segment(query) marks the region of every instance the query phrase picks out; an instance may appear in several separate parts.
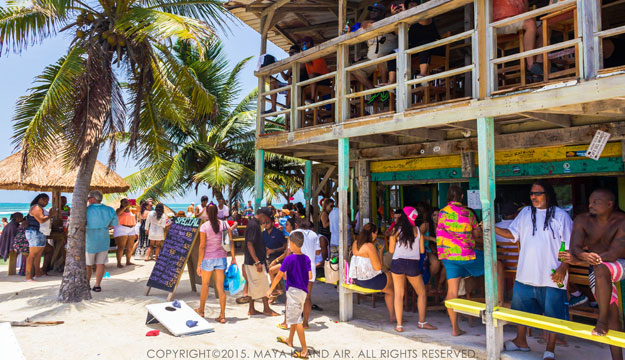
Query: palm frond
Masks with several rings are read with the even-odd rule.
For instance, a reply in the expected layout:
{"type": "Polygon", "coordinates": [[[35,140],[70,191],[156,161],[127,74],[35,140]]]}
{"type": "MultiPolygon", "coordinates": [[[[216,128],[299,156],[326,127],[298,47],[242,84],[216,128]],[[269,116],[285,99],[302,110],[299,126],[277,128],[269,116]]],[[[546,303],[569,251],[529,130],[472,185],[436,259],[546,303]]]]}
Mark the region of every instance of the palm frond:
{"type": "Polygon", "coordinates": [[[213,27],[219,28],[221,30],[227,30],[227,20],[237,19],[223,6],[223,2],[218,0],[139,0],[140,4],[149,9],[160,10],[177,15],[189,17],[205,21],[213,27]]]}

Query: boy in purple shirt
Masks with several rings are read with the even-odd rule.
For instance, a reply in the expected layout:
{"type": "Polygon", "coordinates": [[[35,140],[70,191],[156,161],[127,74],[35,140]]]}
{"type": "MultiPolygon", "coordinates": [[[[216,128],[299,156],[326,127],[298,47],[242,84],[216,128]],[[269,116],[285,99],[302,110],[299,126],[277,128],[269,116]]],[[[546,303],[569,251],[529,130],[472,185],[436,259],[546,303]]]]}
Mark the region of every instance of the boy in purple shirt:
{"type": "Polygon", "coordinates": [[[308,358],[308,354],[303,325],[303,311],[308,291],[308,282],[312,279],[311,262],[307,255],[304,255],[301,250],[304,242],[304,234],[301,232],[293,232],[290,237],[289,242],[289,248],[292,254],[288,256],[284,259],[277,275],[274,279],[272,285],[267,294],[269,297],[286,272],[286,322],[290,329],[289,338],[277,337],[278,342],[284,343],[293,348],[294,335],[296,331],[302,347],[301,351],[293,353],[293,357],[300,358],[308,358]]]}

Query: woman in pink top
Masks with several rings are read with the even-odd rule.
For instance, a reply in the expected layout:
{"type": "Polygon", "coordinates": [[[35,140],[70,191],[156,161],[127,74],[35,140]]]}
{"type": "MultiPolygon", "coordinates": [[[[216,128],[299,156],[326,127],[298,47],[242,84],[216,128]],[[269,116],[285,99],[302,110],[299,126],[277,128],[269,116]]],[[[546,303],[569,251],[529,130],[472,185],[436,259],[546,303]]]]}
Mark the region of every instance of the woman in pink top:
{"type": "MultiPolygon", "coordinates": [[[[200,240],[197,271],[197,274],[202,277],[202,283],[200,305],[196,312],[203,317],[206,302],[208,295],[209,285],[211,276],[214,270],[216,275],[215,282],[220,304],[221,311],[219,317],[215,320],[221,323],[226,323],[225,316],[226,295],[224,290],[224,286],[225,271],[227,267],[227,254],[222,245],[222,233],[226,230],[232,240],[231,230],[225,221],[220,221],[217,217],[218,211],[216,205],[209,205],[206,210],[208,220],[201,225],[200,230],[200,240]]],[[[231,249],[232,264],[236,264],[234,245],[231,249]]]]}

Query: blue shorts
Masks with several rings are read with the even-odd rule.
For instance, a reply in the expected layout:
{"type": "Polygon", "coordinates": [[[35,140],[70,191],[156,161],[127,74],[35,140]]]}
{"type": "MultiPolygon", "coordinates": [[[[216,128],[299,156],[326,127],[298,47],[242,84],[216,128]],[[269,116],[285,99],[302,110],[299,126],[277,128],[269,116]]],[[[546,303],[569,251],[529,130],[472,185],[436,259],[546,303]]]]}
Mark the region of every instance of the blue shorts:
{"type": "Polygon", "coordinates": [[[224,256],[224,258],[212,259],[205,259],[202,261],[200,266],[203,271],[224,270],[227,268],[227,260],[224,256]]]}
{"type": "Polygon", "coordinates": [[[441,260],[446,271],[446,276],[447,280],[452,279],[459,278],[463,278],[471,276],[475,277],[484,276],[484,255],[481,250],[475,249],[476,258],[473,260],[441,260]]]}
{"type": "Polygon", "coordinates": [[[34,230],[25,230],[25,236],[28,241],[29,245],[29,247],[44,247],[46,244],[46,236],[42,233],[40,231],[34,230]]]}
{"type": "Polygon", "coordinates": [[[359,286],[367,289],[376,290],[382,290],[386,287],[387,283],[387,278],[386,274],[382,272],[373,278],[368,280],[362,280],[354,279],[354,283],[359,286]]]}
{"type": "Polygon", "coordinates": [[[568,320],[569,313],[567,303],[567,293],[565,289],[559,289],[551,287],[539,287],[525,284],[515,281],[513,288],[513,295],[510,309],[522,311],[534,314],[542,315],[563,320],[568,320]]]}

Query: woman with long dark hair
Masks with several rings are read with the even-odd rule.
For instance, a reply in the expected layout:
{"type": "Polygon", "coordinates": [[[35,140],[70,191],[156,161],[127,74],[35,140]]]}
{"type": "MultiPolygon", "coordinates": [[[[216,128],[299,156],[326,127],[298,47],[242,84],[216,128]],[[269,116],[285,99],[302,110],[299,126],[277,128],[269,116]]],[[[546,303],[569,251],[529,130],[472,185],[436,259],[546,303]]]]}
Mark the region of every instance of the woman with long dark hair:
{"type": "Polygon", "coordinates": [[[120,206],[116,211],[118,219],[118,225],[114,227],[114,237],[117,249],[116,253],[117,265],[118,268],[124,267],[121,262],[124,252],[126,255],[126,265],[133,265],[131,262],[131,256],[134,243],[136,236],[135,229],[137,221],[135,216],[131,212],[131,205],[129,199],[123,198],[120,202],[120,206]]]}
{"type": "Polygon", "coordinates": [[[406,278],[414,289],[418,297],[418,307],[419,315],[418,328],[422,329],[433,330],[438,329],[425,320],[426,314],[427,299],[426,290],[421,270],[420,264],[421,256],[425,254],[425,250],[424,239],[419,229],[415,224],[418,214],[417,210],[411,207],[405,207],[397,222],[394,231],[389,240],[389,250],[393,255],[390,271],[392,275],[394,287],[394,304],[397,323],[395,330],[398,332],[403,332],[402,318],[403,314],[403,307],[406,278]]]}
{"type": "Polygon", "coordinates": [[[390,274],[382,271],[382,259],[373,241],[377,238],[378,229],[373,223],[366,223],[359,233],[358,238],[352,249],[353,254],[349,269],[349,275],[358,286],[369,289],[382,291],[385,295],[385,301],[389,314],[390,321],[395,323],[395,312],[393,302],[394,296],[393,281],[390,274]]]}
{"type": "Polygon", "coordinates": [[[135,260],[139,257],[145,260],[145,256],[147,252],[149,245],[149,241],[148,236],[146,230],[146,221],[148,216],[152,209],[150,203],[144,200],[140,200],[140,210],[137,216],[138,224],[139,224],[137,233],[139,238],[132,249],[135,254],[135,260]]]}
{"type": "Polygon", "coordinates": [[[26,266],[26,281],[30,282],[35,281],[35,277],[39,277],[44,275],[40,266],[41,258],[46,242],[46,237],[40,230],[40,225],[46,222],[52,217],[54,216],[54,209],[52,209],[47,217],[44,213],[44,208],[48,205],[49,197],[46,193],[41,193],[34,198],[30,205],[30,209],[27,218],[28,225],[25,232],[26,239],[28,240],[29,246],[29,251],[26,266]]]}
{"type": "MultiPolygon", "coordinates": [[[[210,205],[207,209],[208,221],[204,222],[200,228],[200,242],[198,256],[197,274],[202,277],[202,284],[200,302],[200,307],[195,311],[203,317],[206,302],[208,295],[211,277],[214,271],[216,277],[215,282],[220,305],[220,316],[214,320],[220,323],[226,323],[225,314],[226,296],[224,288],[225,271],[227,267],[227,254],[222,245],[222,238],[224,231],[228,233],[232,240],[232,232],[226,221],[222,221],[218,219],[218,208],[214,205],[210,205]]],[[[234,246],[231,246],[231,264],[236,264],[235,252],[234,246]]]]}
{"type": "Polygon", "coordinates": [[[145,260],[149,261],[151,257],[151,253],[153,246],[155,249],[155,256],[154,260],[156,261],[159,255],[165,239],[165,229],[169,223],[169,219],[164,214],[164,205],[160,203],[156,205],[155,210],[151,212],[146,220],[146,232],[147,232],[150,244],[147,251],[145,260]]]}

